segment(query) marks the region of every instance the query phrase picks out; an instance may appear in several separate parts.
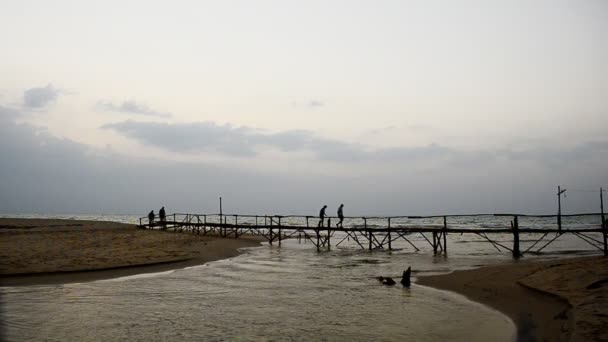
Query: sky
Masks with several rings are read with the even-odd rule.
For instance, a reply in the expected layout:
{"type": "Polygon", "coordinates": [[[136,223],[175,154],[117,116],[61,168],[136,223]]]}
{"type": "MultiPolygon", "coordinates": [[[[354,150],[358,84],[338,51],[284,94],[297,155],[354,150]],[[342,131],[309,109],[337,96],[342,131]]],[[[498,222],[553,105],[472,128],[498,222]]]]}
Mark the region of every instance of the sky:
{"type": "Polygon", "coordinates": [[[144,213],[164,205],[168,212],[217,213],[219,196],[223,196],[225,212],[249,214],[316,214],[325,203],[332,210],[344,202],[346,215],[406,215],[509,212],[555,214],[558,184],[567,189],[564,212],[599,212],[599,187],[608,188],[608,4],[604,0],[322,1],[0,1],[0,213],[144,213]]]}

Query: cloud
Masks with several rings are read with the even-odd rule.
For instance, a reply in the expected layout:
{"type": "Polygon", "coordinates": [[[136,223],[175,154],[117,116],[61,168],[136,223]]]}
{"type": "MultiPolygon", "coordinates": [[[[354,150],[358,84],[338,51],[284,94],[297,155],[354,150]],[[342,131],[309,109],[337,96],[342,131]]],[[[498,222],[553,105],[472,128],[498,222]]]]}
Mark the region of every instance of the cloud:
{"type": "Polygon", "coordinates": [[[325,106],[325,103],[321,101],[315,100],[313,100],[308,103],[308,106],[314,108],[318,107],[322,107],[325,106]]]}
{"type": "Polygon", "coordinates": [[[143,104],[137,102],[133,100],[127,100],[129,101],[124,101],[119,105],[114,104],[110,102],[104,101],[99,101],[96,106],[99,109],[107,111],[111,111],[142,115],[148,116],[167,117],[173,116],[169,113],[153,110],[147,106],[143,104]]]}
{"type": "Polygon", "coordinates": [[[221,125],[211,122],[180,123],[176,124],[127,120],[127,121],[103,125],[102,129],[110,129],[145,145],[157,147],[171,152],[186,153],[208,152],[233,157],[255,157],[264,149],[273,148],[286,153],[297,152],[309,153],[317,160],[336,162],[350,162],[399,163],[405,165],[423,161],[437,161],[446,166],[465,168],[488,164],[499,159],[517,162],[522,161],[535,163],[551,168],[568,164],[572,166],[581,163],[592,163],[608,159],[608,141],[602,140],[590,141],[566,148],[558,149],[536,145],[516,150],[505,148],[493,150],[474,150],[470,151],[455,149],[434,143],[424,146],[381,148],[372,148],[359,143],[352,143],[319,136],[308,130],[291,130],[274,133],[267,133],[258,129],[246,127],[236,127],[229,124],[221,125]]]}
{"type": "Polygon", "coordinates": [[[304,180],[289,174],[263,173],[247,168],[237,168],[214,164],[141,159],[133,156],[124,156],[114,153],[100,153],[91,146],[53,136],[42,127],[15,123],[9,116],[13,111],[0,106],[0,199],[0,213],[138,213],[143,214],[162,205],[175,212],[217,212],[217,197],[223,195],[225,211],[252,213],[273,211],[282,213],[305,212],[317,206],[316,194],[335,183],[332,178],[317,178],[308,175],[304,180]]]}
{"type": "Polygon", "coordinates": [[[326,105],[324,101],[314,99],[313,100],[301,102],[293,102],[293,106],[302,108],[315,109],[323,107],[326,105]]]}
{"type": "Polygon", "coordinates": [[[12,120],[20,116],[21,112],[13,108],[5,107],[1,105],[0,106],[0,120],[12,120]]]}
{"type": "Polygon", "coordinates": [[[588,161],[596,161],[600,162],[608,158],[608,141],[597,140],[595,141],[589,141],[570,147],[561,148],[534,146],[523,149],[514,150],[510,149],[503,150],[498,153],[512,160],[521,161],[535,161],[540,162],[550,167],[560,167],[569,166],[568,164],[576,165],[578,163],[588,161]]]}
{"type": "Polygon", "coordinates": [[[371,149],[361,144],[344,142],[337,140],[320,137],[307,130],[292,130],[276,133],[265,133],[260,130],[247,127],[235,127],[229,124],[219,125],[212,122],[183,123],[173,124],[127,120],[123,122],[106,124],[100,128],[113,130],[125,136],[138,141],[146,145],[162,148],[169,151],[185,153],[202,152],[209,152],[222,154],[234,157],[252,157],[258,155],[259,151],[266,147],[274,148],[284,152],[305,152],[312,153],[317,159],[338,162],[377,161],[395,161],[413,159],[420,160],[448,155],[456,152],[436,144],[420,147],[401,147],[382,149],[371,149]]]}
{"type": "Polygon", "coordinates": [[[256,133],[247,127],[236,128],[229,125],[220,125],[210,122],[205,122],[185,124],[174,124],[150,122],[141,122],[129,120],[122,122],[103,125],[102,129],[111,129],[125,136],[136,140],[146,145],[159,147],[170,151],[187,153],[205,151],[209,151],[234,156],[252,156],[256,154],[251,140],[256,138],[256,133]]]}
{"type": "Polygon", "coordinates": [[[40,109],[46,107],[50,103],[56,100],[60,92],[60,91],[52,86],[52,84],[49,84],[45,87],[41,87],[31,88],[25,91],[23,97],[23,107],[33,109],[40,109]]]}
{"type": "MultiPolygon", "coordinates": [[[[230,135],[224,139],[241,139],[246,146],[251,138],[258,144],[274,144],[287,151],[323,146],[325,153],[342,155],[352,154],[367,158],[378,172],[358,174],[353,166],[354,176],[329,174],[277,172],[273,169],[279,161],[268,161],[269,172],[254,171],[246,159],[230,164],[150,160],[110,153],[99,153],[90,146],[66,139],[57,138],[40,127],[15,123],[13,119],[19,112],[0,105],[0,213],[145,213],[164,204],[170,212],[217,212],[217,197],[223,196],[225,210],[237,213],[315,214],[321,204],[345,203],[351,215],[412,215],[485,212],[551,213],[554,209],[554,185],[561,184],[571,187],[592,188],[607,184],[606,171],[608,167],[608,141],[577,144],[568,149],[552,150],[553,159],[568,158],[561,161],[565,167],[551,168],[537,168],[537,157],[549,151],[538,147],[518,150],[516,158],[506,161],[495,158],[496,154],[506,156],[506,152],[488,151],[482,153],[492,157],[482,163],[468,162],[466,156],[476,156],[481,153],[456,151],[437,145],[414,148],[399,148],[368,152],[363,146],[320,138],[309,131],[290,131],[274,134],[265,134],[259,130],[206,123],[194,125],[192,134],[199,133],[202,127],[210,132],[230,135]],[[421,172],[415,167],[420,155],[433,155],[441,157],[443,162],[433,172],[421,172]],[[406,163],[392,168],[375,161],[388,158],[402,159],[406,163]],[[462,167],[452,167],[451,157],[463,162],[462,167]]],[[[566,209],[570,212],[597,211],[597,197],[593,194],[569,203],[566,209]]],[[[305,170],[316,168],[319,163],[313,161],[300,164],[305,170]]],[[[199,145],[190,136],[183,144],[194,148],[199,145]]],[[[156,128],[162,130],[167,128],[164,123],[156,128]]]]}

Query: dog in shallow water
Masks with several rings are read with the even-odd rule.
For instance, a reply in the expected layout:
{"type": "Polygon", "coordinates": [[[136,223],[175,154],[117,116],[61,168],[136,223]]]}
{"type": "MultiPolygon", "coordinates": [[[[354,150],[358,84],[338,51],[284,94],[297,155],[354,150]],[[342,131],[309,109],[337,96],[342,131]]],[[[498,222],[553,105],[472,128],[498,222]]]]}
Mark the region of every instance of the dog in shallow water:
{"type": "Polygon", "coordinates": [[[383,285],[392,286],[396,284],[396,282],[390,277],[386,277],[380,276],[375,279],[379,280],[383,285]]]}
{"type": "MultiPolygon", "coordinates": [[[[403,272],[402,276],[401,283],[404,287],[410,287],[411,283],[410,279],[411,273],[411,267],[407,267],[409,268],[407,270],[403,272]]],[[[392,286],[396,284],[396,283],[391,277],[386,277],[380,276],[375,278],[383,284],[383,285],[392,286]]]]}

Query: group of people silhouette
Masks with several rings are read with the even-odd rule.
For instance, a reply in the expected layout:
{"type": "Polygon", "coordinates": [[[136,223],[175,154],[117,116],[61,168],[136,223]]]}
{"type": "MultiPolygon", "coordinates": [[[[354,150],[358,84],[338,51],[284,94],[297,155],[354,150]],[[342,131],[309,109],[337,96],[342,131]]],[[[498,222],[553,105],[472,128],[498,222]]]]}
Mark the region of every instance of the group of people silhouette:
{"type": "MultiPolygon", "coordinates": [[[[162,223],[166,221],[166,214],[164,206],[159,210],[159,212],[158,214],[160,222],[162,223]]],[[[156,214],[155,216],[154,210],[151,210],[148,215],[149,223],[151,226],[154,222],[155,218],[156,214]]]]}
{"type": "MultiPolygon", "coordinates": [[[[336,226],[342,228],[344,219],[343,210],[344,204],[340,204],[337,211],[337,215],[339,220],[336,226]]],[[[324,221],[325,221],[327,205],[324,205],[320,211],[319,214],[320,221],[319,219],[318,227],[324,227],[324,221]]],[[[164,206],[159,210],[158,217],[159,215],[159,221],[163,224],[166,220],[166,214],[164,206]]],[[[156,216],[153,209],[148,213],[149,224],[151,225],[154,223],[156,216]]]]}
{"type": "MultiPolygon", "coordinates": [[[[336,225],[336,227],[338,227],[342,228],[344,219],[343,210],[344,204],[340,204],[340,205],[337,211],[337,215],[339,219],[339,221],[336,225]]],[[[327,209],[327,205],[324,205],[320,211],[319,215],[320,221],[319,219],[318,227],[324,227],[325,216],[326,216],[325,210],[327,209]]]]}

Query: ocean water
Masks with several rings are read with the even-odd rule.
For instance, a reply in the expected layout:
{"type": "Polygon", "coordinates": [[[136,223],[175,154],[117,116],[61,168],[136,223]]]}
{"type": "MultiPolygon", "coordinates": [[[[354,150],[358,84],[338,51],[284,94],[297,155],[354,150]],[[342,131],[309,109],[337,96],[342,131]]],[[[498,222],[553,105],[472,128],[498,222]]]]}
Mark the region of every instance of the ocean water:
{"type": "MultiPolygon", "coordinates": [[[[157,341],[200,341],[280,341],[284,340],[365,341],[375,340],[392,341],[513,341],[516,327],[503,314],[456,294],[413,284],[409,289],[400,286],[386,287],[374,278],[381,275],[399,278],[404,269],[411,265],[414,277],[512,261],[509,251],[499,252],[481,237],[471,234],[449,234],[448,239],[448,255],[433,255],[431,247],[422,236],[407,236],[419,251],[403,240],[394,243],[394,251],[370,251],[359,249],[353,241],[345,240],[341,245],[319,251],[309,242],[292,239],[283,241],[280,247],[266,245],[246,249],[244,254],[234,258],[162,273],[140,275],[85,283],[1,288],[3,340],[12,341],[157,341]]],[[[552,258],[597,253],[592,247],[574,236],[562,236],[540,254],[530,254],[525,258],[552,258]]],[[[77,216],[59,218],[112,220],[132,223],[138,216],[77,216]]],[[[522,235],[522,251],[533,242],[522,235]]],[[[504,223],[489,219],[481,224],[499,226],[504,223]]],[[[508,245],[509,236],[496,237],[508,245]]],[[[337,234],[332,240],[334,244],[341,239],[337,234]]],[[[459,222],[464,225],[481,223],[459,222]]]]}

